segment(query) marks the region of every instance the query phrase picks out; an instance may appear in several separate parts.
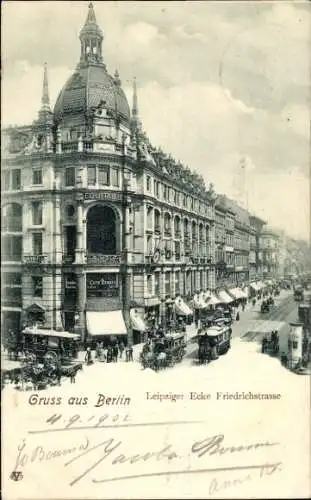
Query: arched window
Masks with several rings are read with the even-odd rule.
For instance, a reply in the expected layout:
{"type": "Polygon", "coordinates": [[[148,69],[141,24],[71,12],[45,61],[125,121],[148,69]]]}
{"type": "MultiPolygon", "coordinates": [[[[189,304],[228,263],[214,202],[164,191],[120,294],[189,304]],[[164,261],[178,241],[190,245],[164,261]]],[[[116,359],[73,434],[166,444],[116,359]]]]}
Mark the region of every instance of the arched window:
{"type": "Polygon", "coordinates": [[[180,236],[181,227],[180,221],[180,217],[178,216],[177,215],[174,219],[174,234],[176,238],[179,238],[180,236]]]}
{"type": "Polygon", "coordinates": [[[171,218],[170,214],[166,213],[165,212],[164,219],[164,234],[167,236],[171,236],[171,218]]]}
{"type": "Polygon", "coordinates": [[[89,210],[87,216],[87,247],[88,253],[93,254],[113,255],[117,253],[117,224],[115,212],[111,207],[106,206],[96,205],[89,210]]]}

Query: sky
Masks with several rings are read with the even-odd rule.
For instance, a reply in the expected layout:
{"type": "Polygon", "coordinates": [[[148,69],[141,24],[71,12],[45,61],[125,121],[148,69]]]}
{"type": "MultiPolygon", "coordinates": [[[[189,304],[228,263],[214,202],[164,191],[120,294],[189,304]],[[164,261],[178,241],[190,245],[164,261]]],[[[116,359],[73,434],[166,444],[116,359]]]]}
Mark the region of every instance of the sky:
{"type": "MultiPolygon", "coordinates": [[[[271,226],[283,228],[290,236],[306,239],[310,237],[310,58],[309,48],[311,31],[309,6],[307,2],[292,1],[254,2],[160,2],[100,2],[93,2],[98,23],[104,31],[103,56],[109,72],[119,71],[123,87],[131,104],[131,84],[133,77],[137,77],[140,118],[151,142],[203,175],[207,185],[212,181],[216,190],[238,200],[251,212],[265,219],[271,226]]],[[[78,62],[80,51],[79,32],[86,19],[88,2],[24,2],[2,2],[2,126],[10,124],[29,124],[36,118],[40,103],[44,62],[48,62],[50,95],[53,106],[59,92],[78,62]]]]}

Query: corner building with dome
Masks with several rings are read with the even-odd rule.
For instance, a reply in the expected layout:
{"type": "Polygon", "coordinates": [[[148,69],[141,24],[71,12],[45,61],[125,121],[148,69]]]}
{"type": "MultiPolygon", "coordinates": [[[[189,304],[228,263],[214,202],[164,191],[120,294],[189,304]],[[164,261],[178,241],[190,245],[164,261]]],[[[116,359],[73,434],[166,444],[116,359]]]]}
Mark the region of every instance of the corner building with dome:
{"type": "Polygon", "coordinates": [[[90,3],[85,24],[80,33],[80,59],[74,72],[60,92],[53,111],[50,107],[47,66],[44,67],[42,99],[37,119],[30,126],[10,127],[3,131],[2,208],[2,327],[18,331],[24,326],[37,324],[47,328],[78,332],[83,340],[102,335],[127,335],[130,342],[141,342],[147,324],[161,322],[170,316],[174,304],[180,314],[187,314],[187,301],[198,291],[215,290],[215,195],[212,185],[207,189],[202,178],[158,148],[152,146],[142,126],[138,112],[136,82],[133,80],[133,101],[130,108],[117,71],[112,77],[106,68],[103,49],[103,33],[97,23],[93,7],[90,3]]]}

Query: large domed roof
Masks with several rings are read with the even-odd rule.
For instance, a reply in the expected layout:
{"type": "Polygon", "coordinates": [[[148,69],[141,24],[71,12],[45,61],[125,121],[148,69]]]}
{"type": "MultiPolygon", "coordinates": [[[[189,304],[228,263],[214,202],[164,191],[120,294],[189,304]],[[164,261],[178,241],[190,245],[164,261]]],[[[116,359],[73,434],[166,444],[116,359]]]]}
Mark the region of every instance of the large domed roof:
{"type": "Polygon", "coordinates": [[[113,77],[108,74],[104,65],[89,65],[85,67],[78,67],[74,73],[68,80],[61,91],[57,99],[54,109],[54,113],[55,121],[58,123],[66,116],[70,114],[83,113],[90,109],[98,106],[104,100],[104,105],[113,115],[126,121],[130,121],[130,109],[125,95],[121,87],[118,79],[113,77]]]}

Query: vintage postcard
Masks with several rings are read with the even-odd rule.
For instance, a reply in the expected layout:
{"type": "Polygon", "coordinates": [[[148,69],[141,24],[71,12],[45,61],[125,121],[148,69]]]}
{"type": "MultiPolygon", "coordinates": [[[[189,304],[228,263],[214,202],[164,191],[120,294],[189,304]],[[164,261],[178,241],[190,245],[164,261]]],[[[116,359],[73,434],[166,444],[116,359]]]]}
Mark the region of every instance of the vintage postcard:
{"type": "Polygon", "coordinates": [[[1,310],[2,492],[5,500],[133,499],[304,498],[311,497],[310,420],[311,326],[310,162],[310,15],[309,2],[141,1],[7,1],[2,3],[2,217],[1,310]]]}

